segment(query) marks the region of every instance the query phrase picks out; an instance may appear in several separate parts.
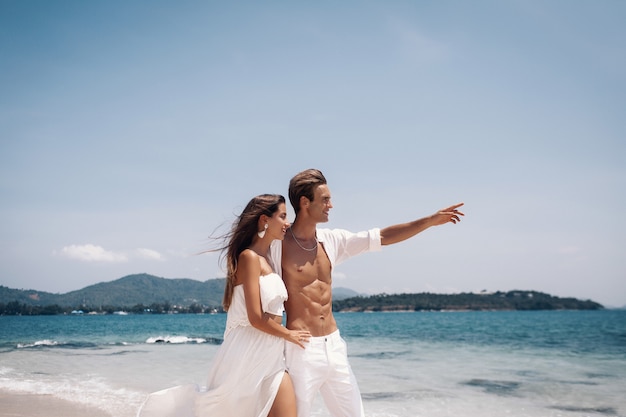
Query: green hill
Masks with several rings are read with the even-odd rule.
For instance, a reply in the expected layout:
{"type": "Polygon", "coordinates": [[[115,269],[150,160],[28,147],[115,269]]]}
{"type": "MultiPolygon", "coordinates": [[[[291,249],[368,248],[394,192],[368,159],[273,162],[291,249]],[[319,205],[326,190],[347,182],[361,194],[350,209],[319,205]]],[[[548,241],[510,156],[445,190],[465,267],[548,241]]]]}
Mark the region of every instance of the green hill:
{"type": "Polygon", "coordinates": [[[145,274],[137,274],[124,277],[114,281],[95,284],[80,290],[70,292],[62,295],[58,304],[68,306],[79,306],[83,305],[93,307],[104,305],[110,305],[122,307],[127,307],[139,304],[149,305],[155,303],[169,303],[175,305],[188,306],[192,304],[198,304],[208,306],[220,306],[222,300],[225,279],[213,279],[202,282],[190,279],[167,279],[145,274]]]}
{"type": "Polygon", "coordinates": [[[57,305],[62,307],[85,308],[96,309],[105,306],[114,306],[120,308],[127,308],[139,305],[149,306],[153,304],[164,304],[186,306],[195,304],[210,307],[220,307],[224,289],[225,279],[213,279],[202,282],[190,279],[166,279],[147,274],[136,274],[123,277],[114,281],[95,284],[82,289],[62,294],[54,294],[33,290],[18,290],[0,286],[0,304],[14,302],[31,306],[40,306],[57,305]]]}
{"type": "Polygon", "coordinates": [[[21,304],[32,305],[44,305],[57,304],[59,299],[59,294],[55,294],[51,293],[32,290],[22,290],[7,288],[9,287],[0,286],[0,303],[17,302],[21,304]]]}

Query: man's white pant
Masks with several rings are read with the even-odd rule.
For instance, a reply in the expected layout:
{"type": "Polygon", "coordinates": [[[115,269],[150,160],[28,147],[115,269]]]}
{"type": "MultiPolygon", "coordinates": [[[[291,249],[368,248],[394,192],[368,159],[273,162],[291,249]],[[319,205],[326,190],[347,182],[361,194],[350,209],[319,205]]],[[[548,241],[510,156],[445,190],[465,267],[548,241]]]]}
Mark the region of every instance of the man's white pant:
{"type": "Polygon", "coordinates": [[[354,375],[348,361],[346,344],[338,330],[329,335],[320,337],[312,337],[304,349],[292,343],[287,343],[285,350],[286,366],[293,382],[296,395],[298,417],[309,417],[312,405],[319,390],[328,409],[333,417],[364,417],[363,407],[360,392],[354,375]]]}

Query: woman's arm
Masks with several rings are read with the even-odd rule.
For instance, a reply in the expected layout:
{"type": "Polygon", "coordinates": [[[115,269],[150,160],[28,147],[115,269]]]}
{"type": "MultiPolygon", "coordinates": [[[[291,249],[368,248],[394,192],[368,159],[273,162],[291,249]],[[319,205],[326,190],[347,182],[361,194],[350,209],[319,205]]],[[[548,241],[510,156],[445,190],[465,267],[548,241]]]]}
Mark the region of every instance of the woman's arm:
{"type": "Polygon", "coordinates": [[[259,257],[256,253],[250,250],[244,250],[239,256],[237,271],[236,273],[238,282],[242,283],[245,296],[247,313],[248,319],[253,327],[257,329],[272,335],[283,338],[304,348],[303,342],[307,340],[310,336],[309,331],[289,330],[273,319],[273,317],[263,312],[262,308],[260,292],[260,281],[261,269],[259,257]]]}

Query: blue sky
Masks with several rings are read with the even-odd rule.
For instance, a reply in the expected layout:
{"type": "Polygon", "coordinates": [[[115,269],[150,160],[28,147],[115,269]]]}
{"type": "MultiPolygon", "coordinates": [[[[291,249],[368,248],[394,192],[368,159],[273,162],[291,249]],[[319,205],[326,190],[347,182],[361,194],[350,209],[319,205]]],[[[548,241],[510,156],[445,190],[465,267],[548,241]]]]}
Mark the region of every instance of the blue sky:
{"type": "Polygon", "coordinates": [[[203,280],[224,276],[215,254],[195,255],[211,246],[207,237],[217,228],[225,228],[253,195],[269,192],[286,194],[289,178],[302,169],[317,167],[327,175],[334,202],[328,225],[356,231],[413,220],[463,200],[467,217],[459,224],[433,228],[408,241],[351,260],[335,268],[334,284],[365,293],[489,291],[523,289],[594,300],[610,306],[626,306],[626,222],[620,210],[626,202],[626,3],[617,1],[409,1],[277,2],[0,0],[0,285],[63,293],[135,273],[203,280]]]}

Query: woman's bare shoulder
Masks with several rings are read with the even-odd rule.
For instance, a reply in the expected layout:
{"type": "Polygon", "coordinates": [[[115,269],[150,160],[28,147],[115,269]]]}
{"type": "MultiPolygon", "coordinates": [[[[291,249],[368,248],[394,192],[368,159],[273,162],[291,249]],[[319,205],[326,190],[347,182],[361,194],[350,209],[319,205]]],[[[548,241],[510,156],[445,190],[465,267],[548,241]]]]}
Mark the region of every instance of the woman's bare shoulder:
{"type": "Polygon", "coordinates": [[[252,250],[248,248],[249,249],[244,249],[240,254],[238,258],[239,264],[244,263],[259,262],[259,255],[255,252],[252,250]]]}

